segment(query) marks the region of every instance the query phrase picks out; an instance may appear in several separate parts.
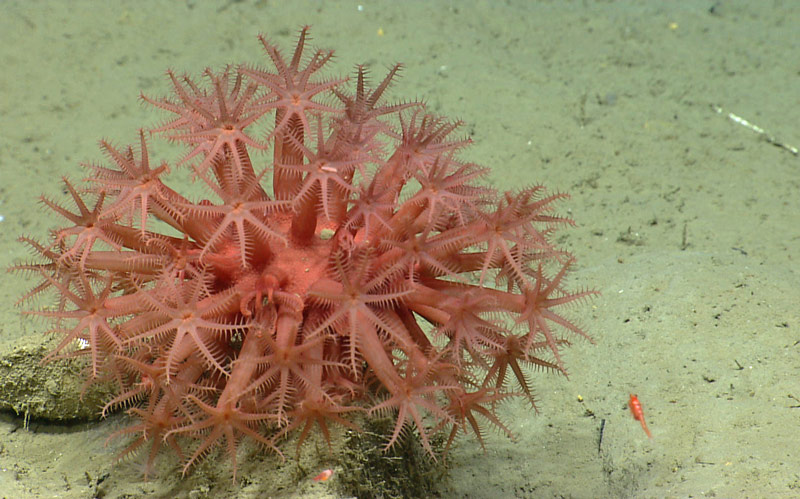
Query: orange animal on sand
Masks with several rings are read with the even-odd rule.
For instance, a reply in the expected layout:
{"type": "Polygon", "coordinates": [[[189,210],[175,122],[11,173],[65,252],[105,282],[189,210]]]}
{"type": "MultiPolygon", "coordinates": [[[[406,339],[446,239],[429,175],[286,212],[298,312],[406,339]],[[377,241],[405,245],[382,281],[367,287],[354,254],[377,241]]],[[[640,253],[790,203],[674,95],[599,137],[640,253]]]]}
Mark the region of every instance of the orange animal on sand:
{"type": "Polygon", "coordinates": [[[648,428],[643,414],[643,410],[640,402],[636,394],[630,394],[629,405],[630,409],[635,420],[640,421],[642,427],[646,433],[649,438],[652,438],[652,434],[648,428]]]}
{"type": "Polygon", "coordinates": [[[313,481],[318,482],[322,481],[322,482],[326,481],[331,477],[333,473],[333,469],[328,469],[324,470],[319,474],[313,478],[313,481]]]}

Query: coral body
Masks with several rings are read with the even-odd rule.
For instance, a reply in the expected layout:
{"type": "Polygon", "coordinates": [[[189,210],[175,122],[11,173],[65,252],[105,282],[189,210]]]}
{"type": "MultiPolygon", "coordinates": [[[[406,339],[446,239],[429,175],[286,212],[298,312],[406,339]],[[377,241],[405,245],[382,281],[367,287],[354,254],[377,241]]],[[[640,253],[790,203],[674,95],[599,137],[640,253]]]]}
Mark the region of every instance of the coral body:
{"type": "Polygon", "coordinates": [[[150,132],[187,145],[190,150],[179,164],[191,167],[197,180],[207,185],[216,199],[193,202],[166,185],[167,164],[153,165],[144,131],[135,145],[119,148],[101,141],[111,165],[85,165],[90,173],[84,190],[64,180],[77,212],[43,197],[43,203],[69,221],[45,244],[23,237],[39,259],[12,269],[36,274],[41,280],[21,301],[54,291],[58,305],[28,311],[55,320],[61,341],[49,358],[87,357],[87,383],[113,382],[118,391],[102,413],[125,407],[135,422],[115,435],[133,437],[123,456],[147,447],[147,471],[165,443],[184,459],[185,471],[216,447],[223,446],[235,466],[240,439],[248,438],[279,454],[277,439],[298,430],[300,445],[315,426],[329,439],[329,424],[356,426],[349,418],[356,412],[395,418],[394,431],[385,437],[387,448],[412,428],[430,453],[430,432],[448,430],[448,447],[459,431],[473,431],[483,444],[483,420],[509,433],[495,412],[499,403],[516,395],[534,401],[528,368],[565,372],[560,353],[570,334],[589,337],[556,310],[593,293],[565,291],[563,280],[572,258],[551,243],[553,231],[572,221],[554,214],[553,204],[565,194],[548,194],[541,185],[503,194],[480,184],[487,170],[457,157],[470,140],[452,137],[459,124],[430,114],[420,102],[382,104],[382,97],[401,67],[396,65],[374,89],[369,86],[363,66],[357,69],[351,91],[344,80],[318,78],[333,52],[306,50],[307,29],[303,29],[291,59],[262,36],[273,70],[244,66],[203,73],[204,83],[167,72],[175,93],[171,97],[142,99],[170,114],[168,120],[150,132]],[[273,157],[262,166],[254,153],[262,151],[273,157]]]}

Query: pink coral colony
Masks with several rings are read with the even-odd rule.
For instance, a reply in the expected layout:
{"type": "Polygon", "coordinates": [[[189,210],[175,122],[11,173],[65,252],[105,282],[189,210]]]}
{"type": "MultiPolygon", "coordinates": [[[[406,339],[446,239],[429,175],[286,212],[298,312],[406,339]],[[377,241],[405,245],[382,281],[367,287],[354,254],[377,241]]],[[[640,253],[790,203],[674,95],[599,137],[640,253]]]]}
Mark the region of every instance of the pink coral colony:
{"type": "Polygon", "coordinates": [[[396,421],[385,442],[388,449],[410,428],[431,454],[430,433],[444,429],[448,448],[459,431],[474,433],[483,445],[483,420],[510,434],[495,412],[499,402],[517,395],[535,403],[527,368],[565,372],[560,353],[569,333],[589,337],[556,310],[591,295],[592,291],[568,292],[562,282],[573,258],[552,243],[553,231],[573,221],[553,213],[553,204],[566,195],[547,193],[541,185],[502,194],[479,183],[488,170],[457,157],[470,140],[452,137],[459,124],[430,114],[421,102],[383,103],[383,95],[402,67],[396,64],[376,87],[370,88],[365,67],[358,67],[348,90],[346,79],[320,79],[317,74],[332,58],[332,51],[305,52],[309,32],[304,27],[290,59],[265,37],[259,38],[274,67],[270,70],[245,65],[204,72],[201,81],[167,72],[174,94],[163,98],[141,97],[170,116],[150,132],[189,147],[182,161],[213,194],[214,200],[191,201],[163,183],[170,166],[152,163],[145,132],[139,132],[137,144],[120,148],[101,140],[109,165],[89,164],[86,188],[63,181],[78,211],[42,197],[43,203],[68,221],[45,244],[23,236],[38,260],[13,267],[42,279],[21,301],[49,292],[57,294],[57,304],[28,312],[54,319],[61,341],[47,358],[86,357],[88,383],[111,382],[117,389],[102,414],[125,407],[134,423],[115,435],[132,438],[122,457],[147,447],[147,473],[162,448],[169,447],[185,461],[184,472],[219,445],[225,448],[236,472],[237,445],[245,437],[280,455],[278,440],[299,431],[299,447],[315,425],[327,440],[331,423],[357,428],[352,415],[390,416],[396,421]],[[271,150],[271,165],[253,154],[271,150]],[[267,120],[274,124],[268,133],[262,131],[267,120]]]}

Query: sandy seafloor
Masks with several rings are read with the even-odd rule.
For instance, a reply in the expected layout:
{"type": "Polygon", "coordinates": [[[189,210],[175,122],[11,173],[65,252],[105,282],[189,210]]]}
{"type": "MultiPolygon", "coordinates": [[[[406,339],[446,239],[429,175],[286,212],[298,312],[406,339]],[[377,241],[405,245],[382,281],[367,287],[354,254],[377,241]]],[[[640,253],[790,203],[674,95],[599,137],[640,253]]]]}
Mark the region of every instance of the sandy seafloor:
{"type": "MultiPolygon", "coordinates": [[[[539,415],[521,403],[504,407],[504,416],[518,441],[490,432],[485,454],[474,440],[462,439],[453,457],[444,497],[800,497],[800,372],[800,158],[726,115],[732,113],[767,131],[776,140],[800,148],[800,37],[800,9],[796,1],[495,1],[373,2],[181,1],[137,1],[4,1],[0,22],[0,268],[25,258],[28,251],[14,240],[21,232],[43,238],[56,221],[35,202],[41,192],[62,199],[60,176],[81,177],[80,161],[102,160],[96,141],[103,136],[121,145],[133,141],[137,128],[155,125],[163,115],[138,103],[138,94],[161,95],[167,92],[166,67],[198,75],[205,67],[245,61],[267,63],[255,34],[265,32],[289,51],[300,25],[313,24],[314,45],[337,50],[331,74],[347,74],[358,61],[372,65],[376,79],[394,61],[407,65],[390,98],[424,98],[433,112],[463,119],[475,143],[463,156],[492,168],[491,183],[504,190],[538,182],[573,196],[560,207],[577,221],[577,228],[562,231],[558,240],[579,258],[569,284],[601,291],[601,297],[571,311],[571,317],[587,327],[597,345],[578,340],[564,355],[570,378],[534,373],[539,415]],[[650,441],[625,407],[629,393],[638,393],[654,436],[650,441]],[[604,420],[603,441],[598,451],[599,428],[604,420]]],[[[227,459],[211,460],[182,481],[174,463],[162,463],[160,477],[143,483],[135,463],[110,464],[124,442],[103,446],[106,436],[124,424],[124,417],[67,425],[32,419],[7,411],[0,419],[0,498],[160,497],[332,497],[332,482],[313,484],[307,477],[279,491],[262,456],[240,470],[241,482],[232,487],[227,459]]],[[[9,273],[0,286],[0,351],[6,375],[15,368],[14,353],[40,351],[45,324],[22,317],[12,303],[30,283],[9,273]]],[[[11,385],[0,383],[0,403],[8,410],[11,385]]],[[[46,389],[56,392],[62,379],[50,380],[46,389]]],[[[162,141],[151,144],[156,159],[162,141]]]]}

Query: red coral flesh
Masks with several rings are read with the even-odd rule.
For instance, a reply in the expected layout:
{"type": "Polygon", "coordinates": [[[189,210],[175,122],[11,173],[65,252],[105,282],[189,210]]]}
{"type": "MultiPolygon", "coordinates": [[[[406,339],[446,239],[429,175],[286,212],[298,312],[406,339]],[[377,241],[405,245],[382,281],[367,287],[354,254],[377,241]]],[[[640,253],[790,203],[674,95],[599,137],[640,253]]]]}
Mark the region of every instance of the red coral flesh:
{"type": "Polygon", "coordinates": [[[102,412],[125,407],[135,423],[114,435],[136,437],[123,452],[124,457],[149,443],[146,474],[161,450],[172,449],[184,462],[184,472],[220,445],[227,451],[236,474],[237,445],[245,437],[282,456],[277,443],[287,434],[300,431],[298,448],[315,426],[328,441],[330,423],[355,428],[353,414],[393,416],[396,424],[385,440],[388,448],[412,430],[431,454],[431,433],[448,428],[448,448],[457,434],[474,433],[483,446],[482,420],[510,435],[496,410],[502,401],[520,396],[534,403],[529,367],[566,373],[560,352],[572,336],[591,338],[559,310],[590,296],[592,291],[568,292],[563,282],[573,258],[553,244],[552,233],[573,221],[555,214],[554,206],[565,194],[548,194],[541,185],[503,194],[479,183],[489,170],[456,157],[472,140],[453,136],[460,124],[433,115],[420,103],[382,103],[383,96],[401,67],[394,66],[376,88],[370,89],[366,69],[358,65],[353,90],[346,90],[346,80],[318,77],[333,52],[319,50],[304,58],[308,29],[303,28],[292,57],[287,61],[276,46],[260,37],[275,72],[246,66],[203,72],[205,84],[168,72],[174,96],[143,99],[173,116],[151,132],[190,147],[184,162],[216,197],[193,202],[167,186],[168,163],[152,168],[144,133],[139,133],[138,144],[119,148],[100,142],[112,166],[90,164],[85,194],[65,180],[77,213],[45,198],[42,202],[69,222],[53,232],[49,244],[22,237],[40,260],[11,267],[41,279],[20,301],[56,294],[57,306],[35,308],[31,313],[56,319],[61,341],[49,358],[88,356],[87,383],[114,381],[117,390],[102,412]],[[269,148],[274,156],[266,164],[251,154],[269,148]],[[271,176],[272,188],[261,182],[271,176]]]}

